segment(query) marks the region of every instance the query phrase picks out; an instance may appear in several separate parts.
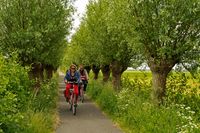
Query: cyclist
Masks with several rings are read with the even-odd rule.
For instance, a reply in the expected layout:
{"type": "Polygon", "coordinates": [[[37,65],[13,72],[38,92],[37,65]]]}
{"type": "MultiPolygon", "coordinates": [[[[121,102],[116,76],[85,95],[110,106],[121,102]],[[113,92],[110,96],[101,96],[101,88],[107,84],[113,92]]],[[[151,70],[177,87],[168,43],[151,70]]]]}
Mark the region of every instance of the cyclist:
{"type": "Polygon", "coordinates": [[[69,93],[69,89],[72,88],[73,85],[75,96],[76,94],[76,102],[74,103],[77,103],[78,95],[78,84],[80,81],[80,77],[79,73],[76,69],[76,65],[75,64],[71,64],[70,67],[69,71],[68,69],[65,76],[64,81],[66,84],[66,89],[64,93],[65,93],[66,100],[68,103],[69,99],[69,96],[70,98],[69,93]]]}
{"type": "MultiPolygon", "coordinates": [[[[79,71],[78,69],[79,72],[81,81],[84,86],[84,93],[86,90],[87,84],[89,79],[88,74],[86,70],[86,68],[85,70],[83,64],[80,64],[79,67],[79,71]]],[[[80,85],[79,87],[79,92],[80,92],[80,85]]],[[[80,94],[80,93],[79,93],[79,94],[80,94]]]]}

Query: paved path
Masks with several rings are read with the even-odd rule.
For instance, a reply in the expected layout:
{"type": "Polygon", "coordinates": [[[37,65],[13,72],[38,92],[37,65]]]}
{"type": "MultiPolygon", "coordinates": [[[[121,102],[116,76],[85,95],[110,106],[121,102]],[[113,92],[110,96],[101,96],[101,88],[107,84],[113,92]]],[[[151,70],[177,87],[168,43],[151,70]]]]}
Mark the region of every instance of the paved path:
{"type": "Polygon", "coordinates": [[[70,110],[69,112],[69,106],[65,101],[64,97],[63,96],[63,91],[65,87],[65,85],[63,82],[63,76],[64,75],[60,76],[60,84],[59,82],[60,90],[59,110],[60,121],[61,120],[60,124],[56,131],[56,133],[123,133],[112,123],[113,122],[104,115],[102,113],[95,105],[92,101],[87,98],[86,98],[84,103],[79,102],[77,109],[77,113],[75,117],[70,110]]]}

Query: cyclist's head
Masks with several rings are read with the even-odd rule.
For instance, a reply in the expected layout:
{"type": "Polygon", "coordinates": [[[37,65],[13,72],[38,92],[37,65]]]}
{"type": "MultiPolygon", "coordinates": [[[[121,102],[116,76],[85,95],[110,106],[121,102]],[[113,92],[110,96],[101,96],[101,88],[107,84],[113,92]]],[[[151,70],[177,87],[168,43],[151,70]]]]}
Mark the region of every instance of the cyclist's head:
{"type": "Polygon", "coordinates": [[[84,65],[82,64],[79,65],[80,70],[83,70],[84,69],[84,65]]]}
{"type": "Polygon", "coordinates": [[[70,66],[70,70],[73,71],[77,70],[76,69],[76,65],[75,64],[71,64],[70,66]]]}

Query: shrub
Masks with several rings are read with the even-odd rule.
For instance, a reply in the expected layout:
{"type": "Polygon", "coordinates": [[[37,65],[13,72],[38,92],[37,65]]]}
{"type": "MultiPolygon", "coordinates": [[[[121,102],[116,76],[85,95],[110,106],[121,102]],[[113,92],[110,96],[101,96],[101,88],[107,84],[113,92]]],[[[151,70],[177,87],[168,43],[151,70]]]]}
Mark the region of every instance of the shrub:
{"type": "Polygon", "coordinates": [[[200,94],[199,90],[200,88],[199,79],[191,79],[191,76],[187,75],[184,73],[176,73],[170,75],[167,81],[167,93],[166,100],[168,104],[174,103],[183,104],[188,107],[192,107],[191,108],[195,113],[196,117],[198,117],[199,122],[200,120],[200,105],[199,107],[200,99],[200,94]]]}
{"type": "Polygon", "coordinates": [[[36,112],[44,111],[45,112],[49,112],[49,110],[56,109],[56,104],[58,97],[58,85],[57,78],[55,77],[50,80],[50,81],[48,80],[42,83],[41,87],[37,95],[33,95],[32,98],[31,106],[32,110],[34,110],[36,112]]]}
{"type": "Polygon", "coordinates": [[[21,112],[27,109],[28,102],[29,96],[30,94],[28,90],[29,90],[30,82],[28,78],[28,70],[22,67],[13,60],[15,59],[6,59],[4,56],[0,55],[0,75],[1,79],[0,86],[0,114],[0,132],[8,132],[6,133],[15,132],[19,132],[22,125],[21,124],[21,120],[22,122],[24,117],[21,112]]]}
{"type": "Polygon", "coordinates": [[[32,95],[32,81],[29,80],[28,69],[21,66],[16,62],[16,58],[12,59],[10,58],[6,58],[0,54],[0,75],[1,79],[0,86],[0,113],[0,133],[50,133],[54,130],[55,120],[54,118],[56,113],[56,106],[58,94],[58,88],[57,77],[54,77],[52,80],[44,82],[41,86],[41,88],[37,96],[32,95]]]}

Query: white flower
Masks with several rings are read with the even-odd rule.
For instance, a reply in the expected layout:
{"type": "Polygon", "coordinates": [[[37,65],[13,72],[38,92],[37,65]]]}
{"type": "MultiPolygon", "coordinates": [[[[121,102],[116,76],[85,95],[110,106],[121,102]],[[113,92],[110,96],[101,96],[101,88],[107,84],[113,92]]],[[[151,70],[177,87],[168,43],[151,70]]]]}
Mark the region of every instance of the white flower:
{"type": "Polygon", "coordinates": [[[181,116],[181,113],[179,112],[176,113],[178,114],[176,115],[181,116]]]}
{"type": "Polygon", "coordinates": [[[188,107],[184,109],[189,110],[192,108],[188,107]]]}
{"type": "Polygon", "coordinates": [[[192,120],[192,117],[190,116],[186,119],[191,120],[192,120]]]}
{"type": "Polygon", "coordinates": [[[193,111],[189,111],[189,113],[194,114],[196,113],[193,111]]]}

